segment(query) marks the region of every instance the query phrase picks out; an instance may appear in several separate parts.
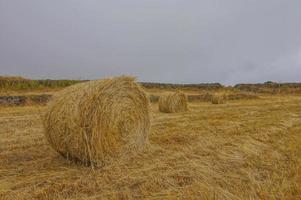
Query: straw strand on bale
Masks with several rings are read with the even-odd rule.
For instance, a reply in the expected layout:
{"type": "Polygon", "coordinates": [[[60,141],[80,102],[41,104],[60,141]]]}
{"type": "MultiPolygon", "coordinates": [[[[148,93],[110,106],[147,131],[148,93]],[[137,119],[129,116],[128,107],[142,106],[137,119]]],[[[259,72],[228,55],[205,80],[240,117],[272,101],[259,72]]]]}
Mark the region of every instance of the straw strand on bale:
{"type": "Polygon", "coordinates": [[[188,110],[187,100],[187,96],[183,93],[181,92],[177,92],[172,94],[164,95],[160,96],[159,101],[159,109],[161,112],[170,113],[183,112],[188,110]]]}
{"type": "Polygon", "coordinates": [[[148,98],[142,88],[136,83],[133,77],[120,77],[81,83],[71,86],[60,92],[55,96],[49,106],[45,116],[44,123],[46,137],[53,148],[65,157],[81,161],[87,164],[92,164],[103,165],[108,160],[122,152],[131,149],[140,149],[147,141],[150,125],[150,107],[148,98]]]}

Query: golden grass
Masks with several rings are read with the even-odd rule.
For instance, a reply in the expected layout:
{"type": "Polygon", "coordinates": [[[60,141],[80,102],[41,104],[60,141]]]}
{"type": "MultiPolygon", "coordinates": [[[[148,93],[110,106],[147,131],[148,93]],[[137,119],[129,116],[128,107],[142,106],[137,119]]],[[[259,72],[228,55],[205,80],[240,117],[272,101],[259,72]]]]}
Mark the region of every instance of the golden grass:
{"type": "Polygon", "coordinates": [[[81,165],[77,165],[62,158],[51,148],[45,139],[40,114],[45,113],[45,107],[0,107],[0,200],[57,199],[164,199],[290,199],[301,199],[301,96],[285,96],[265,96],[259,100],[247,100],[231,101],[222,106],[213,106],[208,103],[191,103],[189,112],[166,115],[158,111],[157,104],[153,104],[153,118],[152,129],[149,135],[150,146],[142,152],[117,159],[102,168],[93,169],[81,165]]]}
{"type": "Polygon", "coordinates": [[[181,92],[174,92],[176,93],[171,93],[163,95],[160,96],[159,101],[159,109],[161,112],[170,113],[184,112],[188,110],[188,100],[186,94],[185,94],[181,92]]]}
{"type": "Polygon", "coordinates": [[[132,77],[123,77],[112,78],[76,84],[65,89],[54,96],[53,100],[49,105],[44,120],[45,134],[47,139],[54,149],[68,159],[79,160],[86,164],[102,165],[107,161],[121,154],[128,155],[130,150],[141,149],[146,144],[150,126],[150,107],[148,98],[145,93],[132,77]]]}

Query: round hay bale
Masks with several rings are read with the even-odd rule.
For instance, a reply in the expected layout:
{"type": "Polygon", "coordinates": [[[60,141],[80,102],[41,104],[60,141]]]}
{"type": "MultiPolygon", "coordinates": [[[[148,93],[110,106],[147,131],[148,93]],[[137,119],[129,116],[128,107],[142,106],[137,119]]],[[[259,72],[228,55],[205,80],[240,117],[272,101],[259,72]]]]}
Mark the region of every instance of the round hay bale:
{"type": "Polygon", "coordinates": [[[159,101],[159,109],[161,112],[170,113],[183,112],[188,110],[187,96],[183,93],[181,92],[171,93],[173,94],[164,95],[160,96],[159,101]]]}
{"type": "Polygon", "coordinates": [[[123,77],[112,78],[81,83],[71,86],[58,93],[49,104],[44,120],[45,134],[47,139],[53,148],[65,157],[81,161],[88,165],[92,164],[103,165],[106,161],[119,154],[128,150],[141,149],[147,141],[150,128],[150,104],[146,94],[140,86],[136,83],[134,78],[121,76],[123,77]]]}
{"type": "Polygon", "coordinates": [[[224,95],[216,95],[216,94],[212,96],[211,101],[212,104],[222,104],[226,103],[226,96],[224,95]]]}

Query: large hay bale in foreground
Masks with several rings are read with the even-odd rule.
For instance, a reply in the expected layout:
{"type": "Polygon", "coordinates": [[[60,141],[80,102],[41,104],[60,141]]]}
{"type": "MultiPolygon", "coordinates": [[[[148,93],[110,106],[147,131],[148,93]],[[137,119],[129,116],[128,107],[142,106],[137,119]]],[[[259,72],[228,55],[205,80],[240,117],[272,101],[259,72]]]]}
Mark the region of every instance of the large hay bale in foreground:
{"type": "Polygon", "coordinates": [[[222,104],[226,103],[226,101],[227,97],[224,95],[216,95],[216,94],[212,96],[211,101],[212,104],[222,104]]]}
{"type": "Polygon", "coordinates": [[[183,93],[181,92],[177,92],[172,94],[164,95],[160,96],[159,101],[159,109],[161,112],[170,113],[183,112],[188,110],[187,100],[187,96],[183,93]]]}
{"type": "Polygon", "coordinates": [[[49,142],[56,151],[68,158],[82,161],[86,164],[93,164],[101,165],[120,153],[130,150],[140,149],[147,141],[150,125],[150,106],[148,98],[142,88],[136,83],[134,78],[128,77],[119,77],[115,78],[85,82],[71,86],[60,92],[55,96],[49,106],[44,119],[45,134],[49,142]]]}

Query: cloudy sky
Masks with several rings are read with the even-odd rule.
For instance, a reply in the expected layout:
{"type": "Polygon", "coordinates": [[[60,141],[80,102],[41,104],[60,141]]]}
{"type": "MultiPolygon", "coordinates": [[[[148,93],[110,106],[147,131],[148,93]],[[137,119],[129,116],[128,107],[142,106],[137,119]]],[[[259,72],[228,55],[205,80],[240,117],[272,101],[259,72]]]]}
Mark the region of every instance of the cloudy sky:
{"type": "Polygon", "coordinates": [[[70,78],[93,79],[124,74],[137,76],[140,81],[151,81],[185,83],[216,82],[227,84],[233,84],[241,82],[261,82],[269,80],[284,82],[301,82],[301,0],[112,0],[108,1],[98,0],[0,0],[0,75],[20,75],[31,78],[50,78],[55,79],[70,78]]]}

